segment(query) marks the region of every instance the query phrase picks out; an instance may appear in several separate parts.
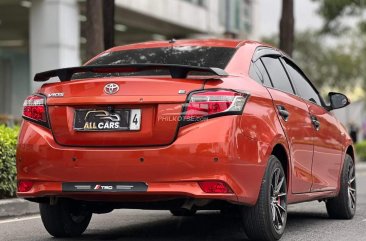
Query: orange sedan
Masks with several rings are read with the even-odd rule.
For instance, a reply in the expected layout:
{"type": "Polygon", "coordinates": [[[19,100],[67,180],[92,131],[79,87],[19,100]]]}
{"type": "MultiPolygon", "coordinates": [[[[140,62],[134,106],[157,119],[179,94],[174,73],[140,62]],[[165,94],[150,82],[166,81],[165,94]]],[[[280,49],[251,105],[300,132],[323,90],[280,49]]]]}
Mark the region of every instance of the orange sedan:
{"type": "Polygon", "coordinates": [[[298,66],[280,50],[258,42],[230,40],[173,40],[128,45],[113,48],[102,53],[80,67],[58,69],[36,74],[33,80],[41,82],[57,77],[60,82],[46,83],[24,101],[23,121],[17,149],[18,196],[39,203],[42,220],[47,231],[55,237],[74,237],[82,234],[88,226],[93,213],[106,213],[118,208],[170,210],[173,215],[194,215],[197,210],[219,210],[229,215],[239,215],[248,237],[254,240],[279,240],[286,226],[288,204],[316,200],[325,201],[330,218],[351,219],[356,211],[356,189],[353,145],[347,131],[330,111],[348,105],[350,101],[343,94],[330,92],[328,106],[298,66]]]}

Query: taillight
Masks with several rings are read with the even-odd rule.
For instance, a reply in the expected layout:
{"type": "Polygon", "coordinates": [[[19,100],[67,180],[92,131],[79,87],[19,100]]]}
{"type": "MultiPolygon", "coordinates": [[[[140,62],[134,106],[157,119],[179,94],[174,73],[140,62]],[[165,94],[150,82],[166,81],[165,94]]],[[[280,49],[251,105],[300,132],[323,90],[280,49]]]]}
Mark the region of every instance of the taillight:
{"type": "Polygon", "coordinates": [[[241,114],[249,95],[245,93],[238,92],[231,90],[210,90],[206,91],[195,92],[191,94],[185,108],[183,115],[183,120],[192,122],[193,121],[198,121],[202,120],[206,118],[217,116],[234,114],[241,114]]]}
{"type": "Polygon", "coordinates": [[[48,125],[46,109],[45,97],[38,95],[32,95],[28,97],[27,97],[23,104],[23,117],[28,120],[35,122],[44,126],[48,127],[48,125]]]}

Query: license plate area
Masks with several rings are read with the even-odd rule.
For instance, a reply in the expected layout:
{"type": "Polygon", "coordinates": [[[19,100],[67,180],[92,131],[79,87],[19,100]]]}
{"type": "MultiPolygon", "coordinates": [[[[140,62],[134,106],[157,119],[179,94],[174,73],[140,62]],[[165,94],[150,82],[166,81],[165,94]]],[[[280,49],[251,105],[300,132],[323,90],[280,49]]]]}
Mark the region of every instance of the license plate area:
{"type": "Polygon", "coordinates": [[[140,130],[141,124],[141,109],[115,109],[111,110],[103,109],[76,109],[74,113],[74,125],[73,127],[75,131],[136,131],[140,130]]]}

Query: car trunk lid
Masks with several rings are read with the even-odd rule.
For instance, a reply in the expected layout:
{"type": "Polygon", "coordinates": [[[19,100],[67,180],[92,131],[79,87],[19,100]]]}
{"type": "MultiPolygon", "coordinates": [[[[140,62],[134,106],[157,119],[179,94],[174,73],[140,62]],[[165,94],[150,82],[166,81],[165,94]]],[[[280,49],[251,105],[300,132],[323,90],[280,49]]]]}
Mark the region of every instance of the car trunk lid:
{"type": "Polygon", "coordinates": [[[174,141],[177,131],[182,107],[186,99],[186,94],[193,90],[201,89],[205,79],[175,79],[160,77],[116,77],[114,78],[87,79],[47,84],[41,88],[41,93],[47,96],[47,105],[50,124],[55,140],[59,145],[88,147],[147,146],[166,145],[174,141]],[[115,125],[105,123],[112,123],[117,114],[127,123],[122,123],[127,129],[113,129],[115,125]],[[119,91],[110,95],[105,92],[105,86],[111,83],[119,85],[119,91]],[[138,126],[131,129],[129,124],[135,120],[131,117],[136,113],[141,113],[138,126]],[[98,123],[104,123],[102,128],[98,127],[98,123]],[[84,118],[85,122],[76,123],[84,118]]]}

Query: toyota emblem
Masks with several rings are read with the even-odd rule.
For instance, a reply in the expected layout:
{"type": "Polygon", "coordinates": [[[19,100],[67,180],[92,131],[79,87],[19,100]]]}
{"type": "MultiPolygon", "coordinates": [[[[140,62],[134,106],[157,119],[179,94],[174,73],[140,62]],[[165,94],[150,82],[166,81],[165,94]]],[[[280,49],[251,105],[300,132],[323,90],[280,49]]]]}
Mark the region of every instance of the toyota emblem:
{"type": "Polygon", "coordinates": [[[106,85],[105,84],[104,91],[105,93],[111,95],[117,93],[119,90],[119,85],[115,83],[110,83],[106,85]]]}

